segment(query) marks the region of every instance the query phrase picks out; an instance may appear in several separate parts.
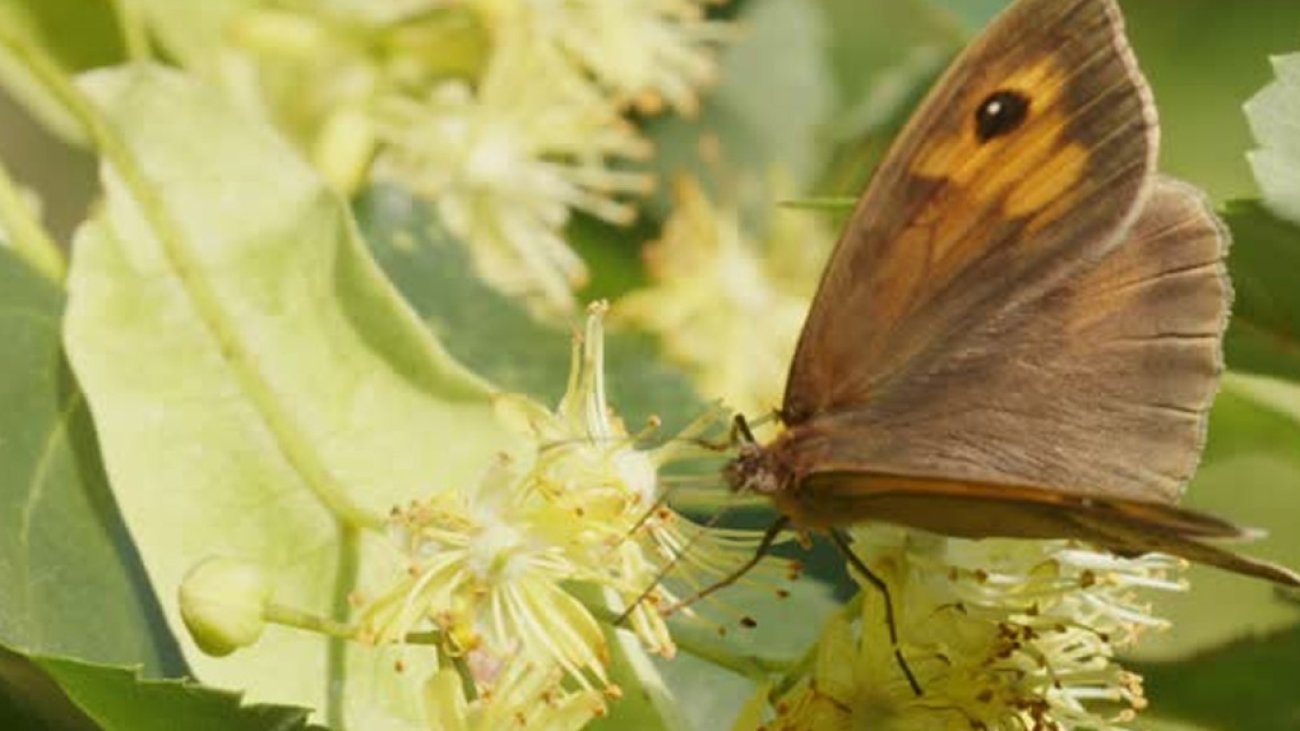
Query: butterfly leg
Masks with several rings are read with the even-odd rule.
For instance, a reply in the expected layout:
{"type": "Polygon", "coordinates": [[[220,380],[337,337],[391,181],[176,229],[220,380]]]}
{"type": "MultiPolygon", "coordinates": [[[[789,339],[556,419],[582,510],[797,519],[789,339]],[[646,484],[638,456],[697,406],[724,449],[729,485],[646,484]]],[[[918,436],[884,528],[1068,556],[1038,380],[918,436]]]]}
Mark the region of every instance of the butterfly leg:
{"type": "Polygon", "coordinates": [[[746,419],[743,414],[737,413],[734,418],[731,433],[731,440],[732,444],[739,443],[737,437],[742,438],[747,443],[756,445],[757,441],[746,419]]]}
{"type": "Polygon", "coordinates": [[[886,582],[868,568],[866,564],[853,551],[847,536],[842,530],[833,530],[829,533],[833,543],[849,564],[881,593],[884,601],[886,625],[896,661],[913,691],[919,698],[923,693],[920,686],[902,653],[898,638],[896,622],[891,595],[886,582]]]}
{"type": "Polygon", "coordinates": [[[708,450],[718,452],[730,451],[743,441],[747,443],[757,443],[744,414],[737,413],[733,417],[731,426],[725,438],[717,440],[698,438],[688,440],[689,442],[708,450]]]}
{"type": "Polygon", "coordinates": [[[714,583],[679,601],[662,612],[666,616],[687,607],[721,589],[733,584],[754,568],[770,550],[779,534],[789,525],[789,519],[785,516],[780,516],[764,533],[753,556],[731,573],[714,583]]]}

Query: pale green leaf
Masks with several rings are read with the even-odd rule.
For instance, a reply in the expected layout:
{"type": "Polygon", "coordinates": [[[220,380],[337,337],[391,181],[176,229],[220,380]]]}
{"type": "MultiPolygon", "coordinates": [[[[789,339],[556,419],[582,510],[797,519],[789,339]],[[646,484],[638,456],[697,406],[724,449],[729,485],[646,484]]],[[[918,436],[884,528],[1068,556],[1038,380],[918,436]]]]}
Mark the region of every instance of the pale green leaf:
{"type": "Polygon", "coordinates": [[[1248,101],[1245,108],[1254,136],[1260,147],[1249,154],[1249,159],[1266,204],[1275,213],[1295,223],[1300,223],[1300,53],[1272,58],[1276,79],[1248,101]]]}
{"type": "Polygon", "coordinates": [[[372,590],[388,550],[363,527],[394,505],[435,489],[463,487],[473,481],[493,451],[509,446],[490,412],[487,387],[448,357],[381,275],[359,238],[348,210],[286,144],[259,121],[245,117],[213,90],[170,71],[142,67],[94,74],[83,82],[143,176],[141,181],[106,169],[107,205],[78,232],[70,277],[65,342],[96,419],[109,477],[169,622],[199,678],[212,685],[248,690],[250,700],[326,708],[332,724],[345,718],[357,729],[407,728],[418,712],[418,664],[398,683],[391,656],[352,647],[349,651],[307,632],[270,627],[256,646],[220,660],[199,654],[181,625],[174,594],[186,570],[213,553],[261,562],[276,578],[275,602],[344,620],[349,592],[372,590]]]}

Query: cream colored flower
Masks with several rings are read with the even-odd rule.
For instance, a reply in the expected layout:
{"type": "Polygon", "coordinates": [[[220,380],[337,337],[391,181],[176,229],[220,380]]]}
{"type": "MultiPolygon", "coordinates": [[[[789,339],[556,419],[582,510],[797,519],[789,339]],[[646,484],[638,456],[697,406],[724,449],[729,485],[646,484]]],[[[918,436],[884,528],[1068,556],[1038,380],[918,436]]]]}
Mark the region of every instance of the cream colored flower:
{"type": "MultiPolygon", "coordinates": [[[[609,690],[607,638],[595,615],[622,612],[667,573],[672,579],[631,611],[630,624],[650,651],[670,656],[675,648],[659,609],[680,599],[680,593],[706,586],[753,554],[757,539],[751,532],[704,529],[660,504],[658,468],[696,448],[679,439],[654,449],[642,449],[606,404],[603,377],[603,305],[592,308],[584,336],[575,339],[574,362],[568,388],[555,413],[519,395],[498,397],[500,414],[531,436],[536,449],[523,460],[500,457],[473,490],[444,491],[393,512],[390,534],[408,569],[362,610],[360,639],[376,643],[400,643],[421,632],[435,632],[444,663],[463,661],[474,681],[491,690],[501,669],[521,665],[557,669],[578,688],[609,690]]],[[[720,417],[715,409],[683,434],[691,437],[720,417]]]]}
{"type": "Polygon", "coordinates": [[[561,684],[562,674],[534,668],[524,664],[513,664],[504,669],[502,678],[490,689],[478,689],[479,693],[473,700],[467,699],[463,679],[454,669],[439,670],[426,686],[425,697],[429,726],[432,731],[507,731],[511,729],[542,729],[546,731],[576,731],[592,720],[606,714],[604,699],[600,692],[592,690],[567,691],[561,684]]]}
{"type": "Polygon", "coordinates": [[[516,293],[534,296],[554,310],[572,307],[571,290],[586,281],[586,267],[564,240],[563,229],[575,209],[614,223],[630,223],[636,212],[622,197],[647,193],[653,182],[647,174],[613,169],[611,160],[646,158],[651,147],[605,98],[551,47],[520,33],[501,38],[476,88],[458,80],[441,83],[422,98],[394,97],[377,105],[378,136],[384,146],[376,164],[376,178],[398,181],[433,200],[450,231],[470,243],[481,272],[500,287],[516,293]]]}
{"type": "MultiPolygon", "coordinates": [[[[747,531],[700,527],[663,504],[657,473],[673,461],[700,455],[703,450],[691,443],[724,417],[724,410],[712,408],[674,438],[653,449],[640,449],[619,418],[608,407],[604,386],[603,317],[607,307],[602,303],[590,307],[586,335],[575,340],[569,387],[554,414],[518,396],[501,399],[502,410],[511,413],[538,445],[532,487],[571,521],[562,528],[569,539],[569,554],[576,563],[604,568],[603,583],[620,610],[642,598],[648,588],[654,587],[646,599],[632,608],[629,620],[649,651],[670,657],[676,651],[660,610],[676,605],[684,597],[710,585],[751,556],[757,545],[757,534],[747,531]]],[[[774,568],[764,563],[755,578],[774,568]]]]}
{"type": "Polygon", "coordinates": [[[575,210],[621,225],[630,222],[637,212],[628,200],[645,194],[654,184],[650,174],[616,168],[618,164],[648,158],[651,146],[621,114],[619,104],[558,46],[537,29],[517,22],[492,26],[472,4],[413,0],[382,6],[352,1],[263,6],[240,16],[229,34],[253,61],[251,72],[271,117],[307,150],[318,167],[343,191],[351,194],[370,181],[396,183],[434,202],[446,227],[470,248],[480,273],[504,291],[521,295],[544,312],[566,312],[575,306],[571,292],[587,280],[586,267],[564,239],[564,228],[575,210]]]}
{"type": "Polygon", "coordinates": [[[617,302],[614,317],[659,334],[669,357],[692,372],[698,392],[720,398],[741,413],[763,414],[779,406],[783,384],[824,256],[833,239],[814,216],[805,212],[776,210],[767,224],[768,234],[759,240],[746,231],[737,208],[718,206],[708,199],[698,182],[684,178],[677,183],[677,208],[665,226],[662,239],[648,247],[647,258],[654,284],[617,302]]]}
{"type": "Polygon", "coordinates": [[[476,651],[504,663],[525,662],[539,666],[559,666],[582,686],[606,685],[608,652],[603,631],[587,609],[563,587],[564,582],[594,580],[592,573],[569,559],[552,534],[550,510],[531,502],[523,483],[527,478],[504,458],[492,467],[474,491],[446,491],[393,513],[391,536],[410,562],[407,574],[364,612],[362,638],[377,643],[401,642],[412,632],[434,629],[443,633],[443,651],[451,656],[465,656],[476,651]]]}
{"type": "Polygon", "coordinates": [[[1179,589],[1182,585],[1165,577],[1182,567],[1176,559],[1157,556],[1123,559],[1061,541],[967,540],[951,539],[895,527],[874,525],[858,531],[857,551],[892,588],[901,648],[924,693],[917,697],[893,659],[880,594],[868,586],[862,593],[863,608],[859,618],[837,617],[828,624],[811,674],[775,703],[776,712],[763,729],[876,729],[885,731],[1086,729],[1108,731],[1122,729],[1145,704],[1139,677],[1122,669],[1114,660],[1115,650],[1132,644],[1147,629],[1164,627],[1135,596],[1140,588],[1179,589]]]}
{"type": "Polygon", "coordinates": [[[682,113],[693,114],[698,108],[697,88],[715,81],[717,70],[715,47],[735,34],[730,24],[707,19],[705,10],[717,0],[470,0],[492,18],[497,27],[509,25],[527,28],[527,32],[556,46],[621,99],[628,100],[644,112],[656,112],[666,103],[682,113]]]}
{"type": "Polygon", "coordinates": [[[256,108],[264,109],[277,125],[302,147],[331,182],[340,190],[351,195],[370,179],[372,161],[380,144],[374,119],[376,107],[389,98],[422,98],[433,86],[449,79],[473,78],[479,74],[490,51],[489,39],[477,16],[456,4],[435,0],[371,3],[355,0],[284,2],[258,4],[234,17],[224,35],[232,45],[223,62],[225,85],[256,108]]]}

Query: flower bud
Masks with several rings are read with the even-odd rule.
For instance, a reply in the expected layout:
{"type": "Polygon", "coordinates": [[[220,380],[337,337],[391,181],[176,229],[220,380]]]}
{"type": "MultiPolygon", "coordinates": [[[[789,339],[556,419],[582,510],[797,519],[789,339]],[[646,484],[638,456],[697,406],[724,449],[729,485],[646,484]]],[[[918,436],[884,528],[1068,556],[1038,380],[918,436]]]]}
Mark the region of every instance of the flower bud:
{"type": "Polygon", "coordinates": [[[271,594],[270,582],[261,567],[248,561],[222,557],[210,557],[193,567],[182,582],[179,592],[181,614],[187,628],[200,649],[213,656],[223,656],[257,641],[265,625],[263,613],[271,594]]]}

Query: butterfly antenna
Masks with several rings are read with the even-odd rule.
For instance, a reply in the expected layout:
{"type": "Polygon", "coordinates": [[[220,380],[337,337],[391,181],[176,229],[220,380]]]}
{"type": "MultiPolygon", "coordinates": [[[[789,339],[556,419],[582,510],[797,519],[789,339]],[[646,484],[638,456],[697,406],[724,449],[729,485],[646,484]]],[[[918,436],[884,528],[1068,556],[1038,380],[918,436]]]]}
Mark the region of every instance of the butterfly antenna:
{"type": "Polygon", "coordinates": [[[669,499],[669,496],[674,487],[670,487],[661,494],[651,505],[633,524],[624,535],[622,540],[625,541],[629,539],[643,527],[652,516],[665,506],[669,499]]]}
{"type": "Polygon", "coordinates": [[[921,687],[901,651],[891,595],[886,582],[868,568],[852,549],[848,538],[843,531],[833,530],[829,533],[833,543],[849,564],[880,592],[884,600],[886,625],[896,661],[915,695],[919,698],[923,693],[921,687]]]}
{"type": "MultiPolygon", "coordinates": [[[[622,626],[639,605],[647,600],[677,566],[699,539],[717,524],[726,511],[720,509],[690,537],[672,557],[655,575],[646,588],[637,597],[615,620],[615,626],[622,626]]],[[[628,538],[643,526],[653,514],[661,508],[668,498],[667,490],[664,495],[659,498],[652,507],[641,516],[628,533],[628,538]]]]}
{"type": "Polygon", "coordinates": [[[760,541],[753,556],[736,569],[718,581],[679,601],[663,611],[664,616],[668,616],[697,602],[722,589],[735,583],[756,567],[767,554],[779,535],[789,525],[789,517],[781,516],[769,526],[760,541]]]}
{"type": "MultiPolygon", "coordinates": [[[[752,557],[718,581],[697,591],[693,594],[680,600],[663,611],[663,616],[668,616],[689,606],[738,581],[755,568],[768,553],[780,534],[790,524],[787,516],[780,516],[764,533],[752,557]]],[[[758,443],[744,415],[737,412],[734,418],[727,442],[732,447],[742,440],[751,444],[758,443]]],[[[685,554],[685,547],[667,568],[671,569],[685,554]]],[[[720,510],[706,527],[710,527],[723,514],[720,510]]]]}
{"type": "MultiPolygon", "coordinates": [[[[676,603],[662,613],[667,616],[696,602],[727,586],[733,584],[758,565],[789,521],[783,516],[771,525],[761,539],[753,557],[719,581],[676,603]]],[[[655,576],[646,588],[615,620],[615,626],[622,626],[634,611],[648,599],[687,554],[691,547],[711,529],[727,513],[724,509],[718,511],[687,541],[655,576]]],[[[756,443],[756,439],[743,414],[736,413],[726,441],[719,444],[702,440],[690,440],[708,448],[722,450],[733,448],[742,439],[750,443],[756,443]]],[[[629,531],[628,537],[644,526],[647,521],[668,499],[670,491],[666,491],[642,516],[629,531]]]]}

